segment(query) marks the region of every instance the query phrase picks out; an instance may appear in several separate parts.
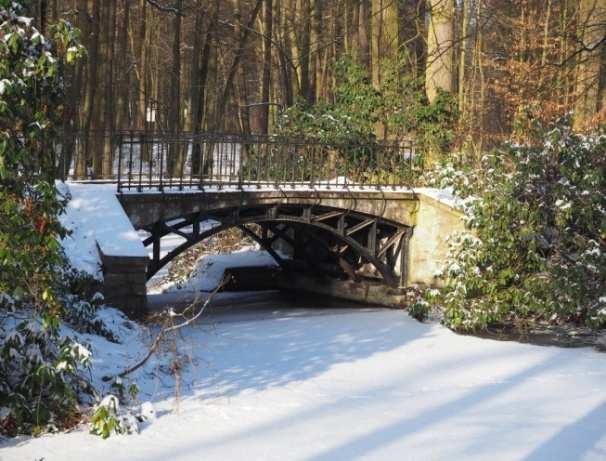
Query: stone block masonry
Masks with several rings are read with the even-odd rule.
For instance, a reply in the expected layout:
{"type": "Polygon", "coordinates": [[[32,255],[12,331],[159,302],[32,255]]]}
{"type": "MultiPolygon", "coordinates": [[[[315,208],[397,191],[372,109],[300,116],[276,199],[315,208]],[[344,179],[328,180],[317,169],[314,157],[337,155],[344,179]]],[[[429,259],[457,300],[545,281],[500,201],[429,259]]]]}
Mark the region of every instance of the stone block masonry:
{"type": "Polygon", "coordinates": [[[107,304],[117,306],[126,313],[129,317],[134,318],[144,316],[147,312],[146,279],[146,272],[149,259],[147,256],[142,257],[134,256],[114,256],[106,255],[99,249],[101,256],[103,270],[104,284],[104,294],[107,304]]]}

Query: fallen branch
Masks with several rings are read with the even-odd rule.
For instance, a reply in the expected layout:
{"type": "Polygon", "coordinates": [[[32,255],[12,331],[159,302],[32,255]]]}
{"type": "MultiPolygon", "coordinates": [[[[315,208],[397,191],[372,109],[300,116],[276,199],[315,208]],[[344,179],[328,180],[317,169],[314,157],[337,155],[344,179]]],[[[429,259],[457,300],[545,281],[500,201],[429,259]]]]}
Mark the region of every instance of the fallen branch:
{"type": "MultiPolygon", "coordinates": [[[[166,319],[162,328],[154,340],[145,357],[134,365],[126,369],[120,373],[114,376],[106,375],[101,379],[105,382],[109,381],[117,377],[121,378],[135,371],[143,366],[158,348],[162,340],[167,333],[174,331],[189,325],[197,320],[203,313],[207,307],[212,301],[214,297],[228,282],[228,278],[224,277],[214,290],[210,294],[198,312],[193,317],[189,318],[181,323],[176,325],[166,326],[168,319],[166,319]]],[[[194,300],[189,306],[185,308],[182,314],[185,318],[184,314],[198,306],[201,300],[202,295],[198,294],[194,300]]],[[[176,315],[171,311],[170,316],[176,315]]]]}

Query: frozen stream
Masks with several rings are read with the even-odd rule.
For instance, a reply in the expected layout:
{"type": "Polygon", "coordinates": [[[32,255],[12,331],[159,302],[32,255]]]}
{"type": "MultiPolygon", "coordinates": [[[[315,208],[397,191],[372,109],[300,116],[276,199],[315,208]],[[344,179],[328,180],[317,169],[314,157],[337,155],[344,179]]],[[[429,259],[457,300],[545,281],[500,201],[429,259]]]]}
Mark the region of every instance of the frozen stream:
{"type": "MultiPolygon", "coordinates": [[[[252,294],[222,294],[203,322],[184,330],[177,345],[184,358],[178,405],[175,400],[175,381],[153,372],[155,364],[136,376],[144,397],[153,401],[159,418],[143,428],[140,434],[113,437],[105,441],[81,431],[33,439],[16,439],[0,447],[1,461],[26,460],[160,460],[398,460],[601,460],[606,458],[606,355],[590,349],[566,349],[497,341],[457,335],[439,325],[418,323],[402,311],[357,307],[309,299],[294,299],[279,294],[258,293],[252,294]]],[[[100,360],[102,366],[112,366],[103,360],[122,363],[132,362],[133,347],[126,344],[100,360]]]]}

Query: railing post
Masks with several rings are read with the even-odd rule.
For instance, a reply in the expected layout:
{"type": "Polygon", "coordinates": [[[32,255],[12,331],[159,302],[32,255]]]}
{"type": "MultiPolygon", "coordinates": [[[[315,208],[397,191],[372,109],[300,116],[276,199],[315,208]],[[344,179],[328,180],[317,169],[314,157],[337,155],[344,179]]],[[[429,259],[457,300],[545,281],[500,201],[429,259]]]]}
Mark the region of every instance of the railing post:
{"type": "Polygon", "coordinates": [[[242,142],[239,143],[234,145],[234,147],[238,146],[239,152],[239,153],[235,158],[234,162],[236,162],[236,157],[237,159],[238,177],[238,186],[239,190],[243,190],[243,176],[244,160],[243,155],[244,157],[244,150],[242,144],[242,142]]]}
{"type": "Polygon", "coordinates": [[[123,135],[120,134],[116,135],[116,142],[118,150],[118,160],[117,183],[117,189],[118,193],[122,193],[122,183],[121,185],[122,178],[121,174],[122,168],[122,136],[123,135]]]}
{"type": "Polygon", "coordinates": [[[158,134],[160,148],[159,149],[159,178],[158,189],[161,193],[163,190],[163,178],[164,170],[163,172],[164,166],[164,139],[159,135],[158,134]]]}
{"type": "Polygon", "coordinates": [[[199,189],[204,191],[204,176],[206,165],[206,161],[207,143],[207,138],[203,140],[201,139],[200,149],[199,156],[200,154],[199,165],[199,172],[200,176],[199,181],[199,189]]]}
{"type": "Polygon", "coordinates": [[[142,192],[142,187],[143,165],[143,150],[144,146],[145,146],[143,141],[140,136],[139,141],[139,161],[138,184],[137,188],[138,192],[142,192]]]}
{"type": "Polygon", "coordinates": [[[130,192],[132,180],[133,166],[133,159],[134,141],[134,137],[132,129],[130,132],[129,141],[129,150],[128,171],[128,189],[130,192]]]}

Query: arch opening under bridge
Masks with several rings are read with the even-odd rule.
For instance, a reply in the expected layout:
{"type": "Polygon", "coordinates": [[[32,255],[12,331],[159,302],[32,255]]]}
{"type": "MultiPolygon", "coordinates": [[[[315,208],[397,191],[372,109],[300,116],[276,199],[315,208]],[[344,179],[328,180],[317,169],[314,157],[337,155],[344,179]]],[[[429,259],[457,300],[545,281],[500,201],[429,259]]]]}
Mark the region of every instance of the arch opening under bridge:
{"type": "Polygon", "coordinates": [[[281,268],[288,271],[303,272],[357,281],[364,279],[380,282],[392,287],[403,286],[407,281],[408,247],[413,227],[395,221],[355,211],[325,206],[290,203],[241,207],[229,207],[192,213],[176,218],[156,221],[142,228],[150,234],[142,243],[147,247],[152,247],[152,257],[146,273],[148,279],[164,266],[189,248],[224,230],[236,227],[267,251],[281,268]],[[162,238],[170,234],[176,234],[183,238],[184,242],[170,251],[163,251],[162,238]],[[283,251],[277,250],[278,245],[283,251]]]}

